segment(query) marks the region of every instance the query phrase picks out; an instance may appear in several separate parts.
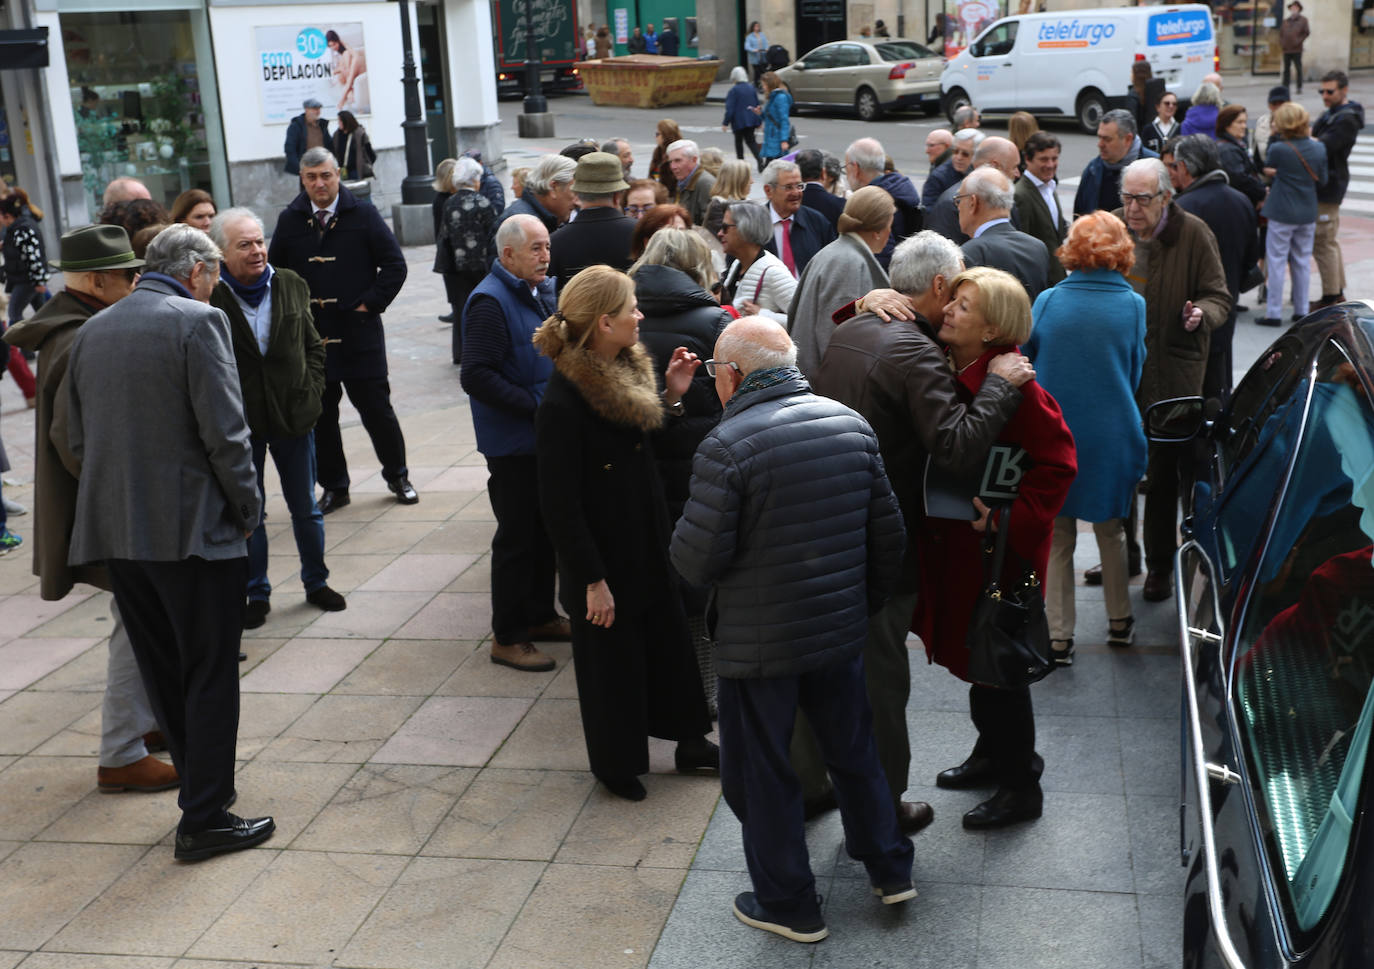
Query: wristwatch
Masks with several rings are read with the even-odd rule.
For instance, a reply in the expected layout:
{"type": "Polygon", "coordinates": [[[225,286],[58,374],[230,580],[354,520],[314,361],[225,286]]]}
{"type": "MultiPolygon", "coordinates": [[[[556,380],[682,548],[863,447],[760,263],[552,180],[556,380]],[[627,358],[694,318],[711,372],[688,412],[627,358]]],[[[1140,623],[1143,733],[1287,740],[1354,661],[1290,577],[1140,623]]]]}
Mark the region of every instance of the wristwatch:
{"type": "Polygon", "coordinates": [[[671,416],[678,417],[684,416],[685,412],[685,406],[681,398],[674,403],[668,404],[666,400],[666,391],[660,395],[665,408],[671,416]]]}

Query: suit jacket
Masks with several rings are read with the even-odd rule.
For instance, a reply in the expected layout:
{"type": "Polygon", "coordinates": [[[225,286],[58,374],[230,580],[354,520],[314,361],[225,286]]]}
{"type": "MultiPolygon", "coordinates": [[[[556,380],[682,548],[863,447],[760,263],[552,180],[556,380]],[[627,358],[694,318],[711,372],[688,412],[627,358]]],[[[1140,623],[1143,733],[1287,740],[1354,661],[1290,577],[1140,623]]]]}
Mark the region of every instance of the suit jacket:
{"type": "Polygon", "coordinates": [[[69,471],[80,479],[68,562],[75,565],[114,559],[167,562],[189,559],[224,560],[246,556],[245,533],[257,526],[260,509],[258,486],[227,320],[221,310],[192,299],[164,279],[146,274],[129,296],[83,323],[71,348],[65,392],[67,438],[58,444],[69,471]]]}
{"type": "Polygon", "coordinates": [[[1058,221],[1054,220],[1041,191],[1024,175],[1015,185],[1014,195],[1021,218],[1020,230],[1042,241],[1051,253],[1049,284],[1054,285],[1064,279],[1066,274],[1055,253],[1065,238],[1069,227],[1064,216],[1064,206],[1061,201],[1058,207],[1058,221]]]}
{"type": "Polygon", "coordinates": [[[1042,241],[1005,223],[989,227],[980,237],[971,239],[961,247],[967,267],[986,265],[1009,272],[1021,281],[1032,301],[1046,288],[1052,259],[1050,252],[1042,241]]]}
{"type": "Polygon", "coordinates": [[[548,275],[556,278],[558,291],[579,271],[591,265],[604,264],[623,271],[628,269],[632,262],[630,256],[631,238],[637,223],[623,214],[619,208],[595,207],[581,210],[576,220],[564,225],[552,234],[550,241],[551,251],[548,275]]]}
{"type": "Polygon", "coordinates": [[[676,202],[688,211],[694,225],[699,225],[704,221],[714,189],[715,176],[698,165],[687,182],[677,186],[676,202]]]}
{"type": "MultiPolygon", "coordinates": [[[[958,208],[954,200],[962,185],[962,180],[945,189],[931,207],[925,211],[925,228],[935,231],[961,246],[970,238],[960,229],[958,208]]],[[[1014,202],[1010,217],[1013,228],[1021,229],[1020,217],[1014,202]]]]}
{"type": "Polygon", "coordinates": [[[802,205],[819,213],[827,219],[833,229],[838,232],[837,221],[844,209],[845,199],[825,190],[819,183],[808,182],[804,185],[802,205]]]}
{"type": "MultiPolygon", "coordinates": [[[[799,277],[812,257],[837,237],[836,231],[820,213],[803,205],[797,211],[793,217],[791,237],[791,246],[797,273],[799,277]]],[[[781,259],[781,253],[777,251],[776,236],[772,235],[764,248],[781,259]]],[[[768,217],[772,218],[771,206],[768,217]]]]}

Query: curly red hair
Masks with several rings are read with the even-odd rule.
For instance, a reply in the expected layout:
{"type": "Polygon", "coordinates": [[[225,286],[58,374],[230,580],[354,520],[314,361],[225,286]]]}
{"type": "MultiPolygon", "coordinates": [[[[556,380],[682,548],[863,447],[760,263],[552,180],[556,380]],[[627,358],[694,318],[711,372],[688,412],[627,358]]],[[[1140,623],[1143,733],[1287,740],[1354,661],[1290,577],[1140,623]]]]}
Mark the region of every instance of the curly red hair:
{"type": "Polygon", "coordinates": [[[1109,269],[1125,274],[1135,262],[1135,248],[1124,223],[1115,215],[1103,209],[1075,220],[1067,238],[1056,254],[1065,270],[1109,269]]]}

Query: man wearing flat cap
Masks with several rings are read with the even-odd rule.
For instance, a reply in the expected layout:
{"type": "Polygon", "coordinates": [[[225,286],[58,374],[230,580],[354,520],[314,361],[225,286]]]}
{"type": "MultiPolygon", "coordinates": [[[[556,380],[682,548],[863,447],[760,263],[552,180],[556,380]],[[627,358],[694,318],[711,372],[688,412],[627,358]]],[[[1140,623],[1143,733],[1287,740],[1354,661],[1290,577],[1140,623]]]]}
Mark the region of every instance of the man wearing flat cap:
{"type": "MultiPolygon", "coordinates": [[[[3,336],[10,345],[38,353],[35,434],[35,513],[33,525],[33,573],[40,577],[40,596],[46,600],[62,600],[79,581],[109,591],[109,575],[102,565],[68,565],[69,542],[75,518],[78,478],[65,467],[54,440],[66,440],[66,410],[60,403],[71,347],[82,325],[97,312],[129,295],[144,263],[134,255],[125,229],[111,225],[92,225],[71,230],[61,237],[59,260],[50,264],[64,274],[64,287],[32,317],[10,328],[3,336]]],[[[112,599],[113,626],[108,646],[107,679],[104,692],[97,777],[100,790],[151,792],[178,786],[179,778],[175,768],[149,754],[147,740],[160,747],[161,738],[124,623],[112,599]]]]}
{"type": "Polygon", "coordinates": [[[560,227],[550,237],[551,257],[548,275],[555,278],[559,290],[578,272],[590,265],[605,264],[620,270],[627,270],[632,262],[630,255],[631,240],[636,222],[623,214],[621,207],[623,195],[629,188],[623,177],[623,170],[618,156],[605,152],[591,152],[578,159],[572,189],[581,204],[576,220],[560,227]]]}
{"type": "Polygon", "coordinates": [[[1280,23],[1279,38],[1282,55],[1282,84],[1288,87],[1290,67],[1295,68],[1295,92],[1301,95],[1303,82],[1302,52],[1305,41],[1310,36],[1310,29],[1308,21],[1303,14],[1303,4],[1298,0],[1293,0],[1288,5],[1289,15],[1280,23]]]}
{"type": "Polygon", "coordinates": [[[287,130],[284,147],[285,157],[284,169],[286,173],[299,176],[301,158],[309,149],[317,147],[326,148],[332,145],[328,121],[321,117],[322,103],[313,97],[303,101],[303,113],[292,118],[287,130]]]}

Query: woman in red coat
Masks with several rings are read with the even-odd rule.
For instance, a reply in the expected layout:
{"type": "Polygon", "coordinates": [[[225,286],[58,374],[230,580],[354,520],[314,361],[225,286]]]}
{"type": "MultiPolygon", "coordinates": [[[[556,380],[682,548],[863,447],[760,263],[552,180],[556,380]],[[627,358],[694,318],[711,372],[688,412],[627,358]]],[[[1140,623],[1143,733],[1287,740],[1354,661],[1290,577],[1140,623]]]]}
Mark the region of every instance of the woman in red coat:
{"type": "MultiPolygon", "coordinates": [[[[965,828],[990,828],[1040,817],[1043,800],[1039,782],[1044,763],[1035,752],[1033,711],[1028,688],[1009,690],[971,682],[969,711],[980,736],[971,755],[961,765],[939,773],[936,785],[946,788],[996,788],[996,794],[963,816],[965,828]]],[[[1034,381],[1022,386],[1022,403],[998,439],[998,445],[1024,449],[1029,459],[1013,504],[1003,584],[1019,583],[1027,564],[1043,578],[1048,562],[1054,518],[1059,513],[1077,470],[1074,442],[1055,400],[1034,381]]],[[[925,643],[928,657],[962,679],[968,680],[967,630],[983,585],[983,531],[987,523],[987,507],[974,499],[980,518],[974,522],[927,517],[912,526],[921,529],[922,563],[920,597],[912,628],[925,643]]],[[[956,373],[957,391],[962,401],[970,404],[985,378],[991,359],[1014,349],[1031,334],[1031,303],[1018,279],[998,269],[977,266],[951,280],[952,297],[938,333],[956,373]]]]}

